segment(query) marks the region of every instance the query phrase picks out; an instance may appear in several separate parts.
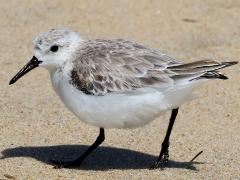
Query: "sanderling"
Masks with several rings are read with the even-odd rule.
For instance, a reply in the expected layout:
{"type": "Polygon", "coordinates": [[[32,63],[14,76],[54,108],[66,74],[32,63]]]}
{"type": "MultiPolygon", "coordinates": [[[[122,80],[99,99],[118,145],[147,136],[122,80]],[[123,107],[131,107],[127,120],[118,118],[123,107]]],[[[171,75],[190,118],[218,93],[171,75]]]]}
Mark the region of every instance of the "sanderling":
{"type": "Polygon", "coordinates": [[[78,33],[68,29],[62,28],[49,30],[37,36],[33,43],[33,57],[11,80],[9,84],[15,83],[18,79],[31,70],[39,66],[48,69],[51,77],[51,81],[54,89],[64,103],[80,120],[96,126],[100,128],[100,132],[95,142],[78,158],[69,162],[51,160],[55,167],[70,167],[79,166],[86,157],[104,141],[105,137],[104,132],[104,128],[133,128],[145,125],[158,117],[164,112],[172,109],[169,125],[164,139],[162,143],[162,147],[158,158],[152,167],[155,168],[159,166],[160,162],[168,163],[168,154],[169,140],[173,125],[177,115],[179,106],[190,99],[193,90],[205,81],[212,79],[228,79],[217,70],[239,63],[235,61],[229,62],[218,62],[211,60],[203,60],[189,63],[185,63],[169,56],[155,49],[149,48],[141,44],[121,39],[95,39],[91,40],[81,38],[78,33]]]}

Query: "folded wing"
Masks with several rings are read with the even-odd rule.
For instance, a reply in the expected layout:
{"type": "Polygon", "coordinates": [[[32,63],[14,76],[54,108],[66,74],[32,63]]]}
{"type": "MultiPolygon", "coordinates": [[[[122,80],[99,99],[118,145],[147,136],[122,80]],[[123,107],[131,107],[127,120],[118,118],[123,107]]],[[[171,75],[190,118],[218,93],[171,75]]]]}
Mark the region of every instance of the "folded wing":
{"type": "Polygon", "coordinates": [[[234,64],[234,62],[224,63],[219,63],[211,60],[207,60],[184,64],[183,63],[156,50],[143,46],[143,45],[120,39],[112,40],[105,40],[97,39],[95,40],[90,40],[85,42],[75,54],[76,60],[73,61],[74,67],[71,73],[71,83],[74,85],[80,90],[87,94],[96,95],[104,95],[110,92],[126,92],[134,90],[138,88],[150,86],[153,87],[166,87],[173,86],[178,79],[187,78],[190,80],[202,78],[221,77],[218,73],[217,70],[234,64]]]}

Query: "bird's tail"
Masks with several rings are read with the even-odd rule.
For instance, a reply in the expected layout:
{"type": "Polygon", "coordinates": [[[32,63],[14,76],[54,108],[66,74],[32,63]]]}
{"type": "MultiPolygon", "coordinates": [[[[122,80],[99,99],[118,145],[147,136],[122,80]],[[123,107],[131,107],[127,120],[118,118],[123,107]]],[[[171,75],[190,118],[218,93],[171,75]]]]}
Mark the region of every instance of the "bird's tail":
{"type": "Polygon", "coordinates": [[[186,78],[190,80],[195,80],[204,78],[207,79],[221,79],[225,80],[229,78],[228,77],[220,73],[218,70],[223,68],[237,64],[239,63],[237,61],[223,62],[218,62],[211,60],[202,60],[200,61],[196,61],[196,62],[174,65],[167,68],[168,69],[173,72],[175,73],[175,77],[178,78],[186,78]]]}

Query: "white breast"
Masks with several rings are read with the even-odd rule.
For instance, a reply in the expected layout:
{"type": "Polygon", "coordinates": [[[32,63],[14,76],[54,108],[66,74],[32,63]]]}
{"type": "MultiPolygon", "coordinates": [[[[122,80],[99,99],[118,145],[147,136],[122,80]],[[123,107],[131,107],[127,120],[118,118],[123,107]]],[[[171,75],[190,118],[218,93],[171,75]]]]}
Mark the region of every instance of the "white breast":
{"type": "Polygon", "coordinates": [[[55,90],[61,99],[64,103],[79,119],[83,121],[99,127],[108,128],[132,128],[142,126],[150,122],[167,110],[175,108],[181,104],[185,101],[189,99],[192,90],[186,92],[186,88],[176,91],[169,90],[169,92],[162,93],[162,92],[156,89],[148,88],[143,88],[133,93],[121,94],[111,93],[108,95],[103,96],[99,96],[87,95],[80,91],[70,84],[68,79],[60,73],[56,73],[51,74],[52,83],[55,90]]]}

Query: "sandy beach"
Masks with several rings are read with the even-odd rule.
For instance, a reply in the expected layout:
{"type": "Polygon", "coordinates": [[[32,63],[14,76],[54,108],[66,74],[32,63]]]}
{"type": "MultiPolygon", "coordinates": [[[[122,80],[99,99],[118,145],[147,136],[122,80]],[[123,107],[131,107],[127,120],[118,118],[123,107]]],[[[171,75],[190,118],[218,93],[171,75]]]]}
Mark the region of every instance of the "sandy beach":
{"type": "Polygon", "coordinates": [[[214,59],[220,61],[240,61],[240,1],[230,0],[170,0],[123,0],[119,1],[109,0],[72,0],[66,1],[54,0],[50,1],[44,0],[20,0],[0,0],[0,99],[0,157],[0,179],[240,179],[240,152],[240,69],[238,65],[222,70],[230,78],[226,81],[216,80],[210,81],[196,91],[196,99],[181,106],[173,131],[170,142],[170,158],[169,167],[163,170],[159,169],[153,170],[148,169],[157,157],[167,128],[170,112],[141,128],[133,129],[106,129],[105,134],[106,138],[103,144],[87,158],[79,169],[55,169],[48,163],[49,159],[64,159],[69,160],[80,155],[94,141],[98,134],[98,128],[83,123],[68,110],[53,91],[48,72],[44,69],[40,68],[35,69],[12,86],[8,85],[9,81],[15,74],[32,56],[32,40],[38,34],[54,27],[68,27],[77,31],[85,38],[123,38],[139,42],[158,49],[178,59],[188,62],[204,59],[214,59]],[[188,162],[202,149],[203,153],[192,163],[188,162]]]}

